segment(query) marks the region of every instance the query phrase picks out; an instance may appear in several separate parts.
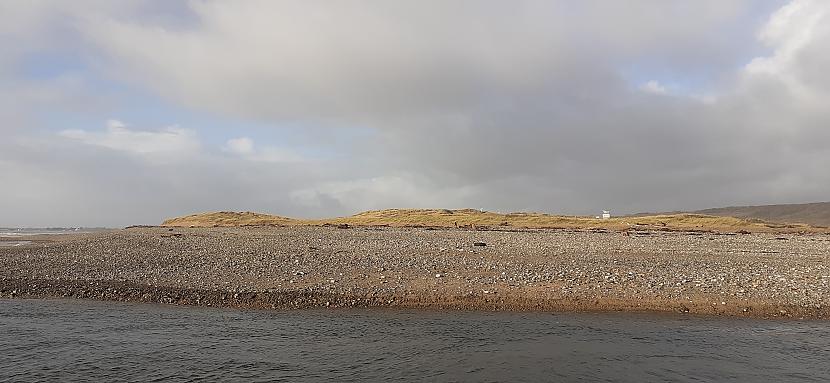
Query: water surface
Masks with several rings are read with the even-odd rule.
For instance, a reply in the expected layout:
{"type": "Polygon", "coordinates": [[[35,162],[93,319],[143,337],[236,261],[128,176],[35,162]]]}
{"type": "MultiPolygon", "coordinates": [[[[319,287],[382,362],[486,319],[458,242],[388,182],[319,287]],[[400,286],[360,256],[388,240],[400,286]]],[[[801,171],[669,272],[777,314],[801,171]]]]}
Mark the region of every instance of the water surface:
{"type": "Polygon", "coordinates": [[[622,314],[580,314],[441,312],[369,310],[252,311],[137,304],[52,300],[0,300],[0,381],[28,382],[43,381],[353,381],[685,381],[758,381],[830,381],[830,326],[824,322],[773,321],[622,314]]]}
{"type": "Polygon", "coordinates": [[[26,245],[31,243],[31,241],[23,241],[13,240],[15,241],[9,240],[0,240],[0,247],[14,247],[26,245]]]}
{"type": "Polygon", "coordinates": [[[6,228],[0,227],[0,237],[17,237],[35,235],[50,235],[73,234],[89,233],[99,231],[106,230],[101,228],[22,228],[6,228]]]}

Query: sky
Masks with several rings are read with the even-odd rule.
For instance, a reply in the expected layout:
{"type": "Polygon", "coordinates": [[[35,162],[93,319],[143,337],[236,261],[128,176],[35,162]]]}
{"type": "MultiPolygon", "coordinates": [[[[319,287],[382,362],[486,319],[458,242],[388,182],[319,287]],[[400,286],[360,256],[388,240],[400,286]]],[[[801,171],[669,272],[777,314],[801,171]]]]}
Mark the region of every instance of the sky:
{"type": "Polygon", "coordinates": [[[523,1],[455,0],[310,2],[261,0],[212,1],[0,0],[0,226],[117,226],[160,223],[164,218],[205,211],[255,211],[302,218],[350,215],[364,210],[390,208],[474,208],[500,212],[529,211],[592,216],[607,208],[615,214],[699,209],[718,206],[827,201],[830,179],[830,2],[820,0],[768,1],[759,0],[523,1]]]}

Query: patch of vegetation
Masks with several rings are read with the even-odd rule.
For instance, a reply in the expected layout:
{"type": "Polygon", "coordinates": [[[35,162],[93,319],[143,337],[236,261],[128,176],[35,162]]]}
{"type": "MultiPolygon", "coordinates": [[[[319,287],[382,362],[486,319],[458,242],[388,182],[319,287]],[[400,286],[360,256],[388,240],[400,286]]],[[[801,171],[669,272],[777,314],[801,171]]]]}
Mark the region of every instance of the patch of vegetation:
{"type": "Polygon", "coordinates": [[[444,228],[521,228],[525,229],[542,228],[577,229],[602,229],[619,231],[634,230],[699,231],[732,232],[821,232],[827,230],[803,224],[788,224],[772,223],[755,219],[746,219],[698,214],[675,214],[598,219],[591,217],[550,215],[541,213],[527,213],[521,212],[504,214],[468,209],[451,210],[445,209],[388,209],[363,212],[352,216],[327,219],[310,220],[296,219],[273,215],[249,212],[217,212],[197,214],[165,220],[162,226],[195,227],[260,226],[324,225],[355,226],[427,227],[444,228]]]}

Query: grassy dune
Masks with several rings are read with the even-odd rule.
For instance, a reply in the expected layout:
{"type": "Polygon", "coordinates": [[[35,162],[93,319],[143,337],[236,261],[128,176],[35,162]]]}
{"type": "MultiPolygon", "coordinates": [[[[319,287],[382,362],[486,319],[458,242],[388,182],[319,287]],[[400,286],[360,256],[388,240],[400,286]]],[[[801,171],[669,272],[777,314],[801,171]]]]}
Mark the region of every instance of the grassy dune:
{"type": "Polygon", "coordinates": [[[300,221],[294,219],[267,214],[248,212],[212,212],[208,213],[202,213],[173,218],[164,221],[162,226],[181,227],[222,227],[245,226],[287,225],[298,224],[300,221]]]}
{"type": "Polygon", "coordinates": [[[591,217],[563,216],[534,213],[514,213],[504,214],[467,209],[456,210],[438,209],[387,209],[360,213],[352,216],[327,219],[306,220],[249,212],[218,212],[197,214],[169,219],[163,222],[162,226],[175,227],[219,227],[242,226],[340,225],[359,226],[424,227],[534,228],[597,229],[619,230],[644,229],[677,231],[756,232],[822,232],[828,230],[803,224],[786,224],[766,222],[761,220],[693,214],[679,214],[597,219],[591,217]]]}

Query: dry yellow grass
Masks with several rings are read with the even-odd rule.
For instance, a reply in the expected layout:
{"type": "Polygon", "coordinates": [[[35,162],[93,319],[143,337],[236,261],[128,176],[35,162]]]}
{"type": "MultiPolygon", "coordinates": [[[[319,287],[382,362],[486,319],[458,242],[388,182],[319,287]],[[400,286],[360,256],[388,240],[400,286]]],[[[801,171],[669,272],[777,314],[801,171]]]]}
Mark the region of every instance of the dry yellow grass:
{"type": "Polygon", "coordinates": [[[514,213],[504,214],[467,209],[456,210],[440,209],[389,209],[363,212],[352,216],[327,219],[306,220],[249,212],[218,212],[197,214],[165,220],[162,226],[189,227],[257,226],[272,225],[286,226],[295,225],[340,225],[363,226],[424,227],[535,228],[591,229],[625,230],[636,229],[668,230],[672,231],[761,232],[824,232],[828,230],[803,224],[784,224],[728,217],[711,216],[698,214],[683,214],[625,217],[617,217],[609,219],[598,219],[590,217],[562,216],[537,213],[514,213]]]}
{"type": "Polygon", "coordinates": [[[163,222],[162,226],[181,227],[186,227],[190,226],[199,227],[222,227],[245,226],[287,225],[296,224],[297,220],[289,218],[273,215],[249,212],[211,212],[209,213],[202,213],[168,219],[163,222]]]}

